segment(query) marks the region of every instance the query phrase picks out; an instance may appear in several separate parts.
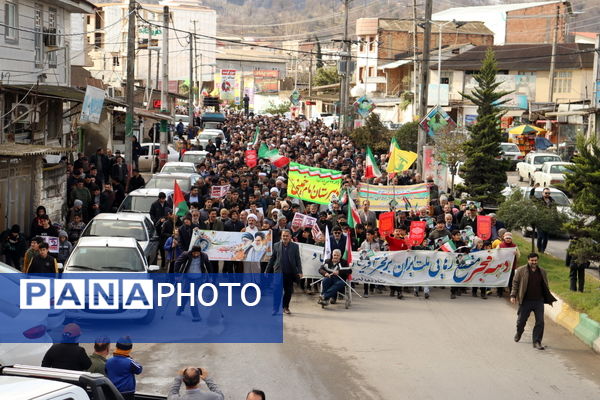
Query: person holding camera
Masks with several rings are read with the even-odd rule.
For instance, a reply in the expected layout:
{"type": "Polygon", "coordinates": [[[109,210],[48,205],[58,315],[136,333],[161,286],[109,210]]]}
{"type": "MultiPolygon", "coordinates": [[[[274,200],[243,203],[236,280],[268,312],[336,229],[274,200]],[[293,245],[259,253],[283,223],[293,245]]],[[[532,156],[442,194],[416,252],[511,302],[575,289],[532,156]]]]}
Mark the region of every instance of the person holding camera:
{"type": "Polygon", "coordinates": [[[188,367],[180,370],[175,378],[167,396],[167,400],[223,400],[224,396],[219,387],[208,375],[208,371],[205,369],[194,367],[188,367]],[[205,381],[210,392],[201,390],[200,385],[201,380],[205,381]],[[185,392],[181,394],[180,391],[182,381],[185,386],[185,392]]]}

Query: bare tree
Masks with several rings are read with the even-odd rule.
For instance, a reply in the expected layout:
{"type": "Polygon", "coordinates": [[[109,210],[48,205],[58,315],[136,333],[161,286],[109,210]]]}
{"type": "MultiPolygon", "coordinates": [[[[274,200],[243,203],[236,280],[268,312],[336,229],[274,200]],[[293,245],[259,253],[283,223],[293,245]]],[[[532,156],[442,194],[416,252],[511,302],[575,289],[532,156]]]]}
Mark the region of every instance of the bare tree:
{"type": "Polygon", "coordinates": [[[446,164],[450,170],[451,176],[450,192],[452,193],[454,189],[454,179],[458,169],[458,163],[464,160],[465,156],[465,149],[464,144],[469,139],[468,132],[462,129],[458,129],[450,131],[438,133],[435,138],[435,157],[436,161],[446,164]]]}

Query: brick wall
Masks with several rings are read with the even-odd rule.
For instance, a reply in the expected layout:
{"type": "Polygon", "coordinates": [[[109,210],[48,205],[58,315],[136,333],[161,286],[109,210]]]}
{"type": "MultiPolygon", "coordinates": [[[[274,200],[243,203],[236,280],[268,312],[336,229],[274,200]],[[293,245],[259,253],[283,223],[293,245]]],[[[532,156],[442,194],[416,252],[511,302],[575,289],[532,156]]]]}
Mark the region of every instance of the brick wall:
{"type": "Polygon", "coordinates": [[[566,24],[567,20],[566,15],[568,11],[565,3],[558,3],[532,7],[524,9],[507,12],[506,33],[506,44],[513,43],[551,43],[553,39],[553,31],[557,22],[556,17],[557,7],[559,8],[558,31],[558,43],[562,43],[566,42],[566,24]]]}
{"type": "MultiPolygon", "coordinates": [[[[407,52],[412,53],[413,45],[413,36],[411,32],[388,31],[381,31],[379,38],[380,42],[378,56],[380,65],[391,62],[396,54],[407,52]]],[[[493,35],[487,35],[456,33],[442,33],[442,46],[465,44],[482,45],[493,45],[493,35]]],[[[432,32],[430,50],[434,50],[438,48],[438,32],[432,32]]],[[[417,31],[417,49],[423,49],[423,34],[417,31]]]]}

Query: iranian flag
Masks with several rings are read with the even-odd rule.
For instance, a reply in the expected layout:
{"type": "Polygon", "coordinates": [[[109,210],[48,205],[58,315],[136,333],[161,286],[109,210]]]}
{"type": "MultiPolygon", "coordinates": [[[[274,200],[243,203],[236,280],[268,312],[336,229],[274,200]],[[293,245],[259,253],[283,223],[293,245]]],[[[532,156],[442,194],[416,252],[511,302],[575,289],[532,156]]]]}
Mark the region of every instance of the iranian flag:
{"type": "Polygon", "coordinates": [[[350,228],[355,228],[356,225],[360,223],[360,217],[357,209],[354,202],[350,196],[348,196],[348,207],[347,222],[350,228]]]}
{"type": "Polygon", "coordinates": [[[269,159],[271,163],[273,163],[277,168],[281,168],[285,166],[290,162],[289,158],[284,156],[280,155],[277,149],[269,150],[269,148],[263,143],[260,148],[258,154],[259,158],[269,159]]]}
{"type": "Polygon", "coordinates": [[[250,147],[253,147],[258,144],[259,141],[260,129],[257,125],[253,138],[249,144],[250,147]]]}
{"type": "Polygon", "coordinates": [[[369,146],[367,146],[366,153],[366,163],[365,178],[370,179],[368,178],[372,178],[381,177],[381,172],[378,167],[375,159],[369,146]]]}
{"type": "Polygon", "coordinates": [[[457,248],[453,241],[451,239],[440,246],[440,249],[445,252],[455,252],[457,248]]]}
{"type": "Polygon", "coordinates": [[[173,203],[175,210],[175,215],[182,217],[186,215],[188,211],[188,206],[185,200],[184,195],[177,182],[175,180],[174,188],[173,203]]]}
{"type": "Polygon", "coordinates": [[[349,231],[347,232],[346,233],[346,241],[345,250],[342,258],[347,261],[349,267],[352,263],[352,255],[351,236],[351,232],[349,231]]]}

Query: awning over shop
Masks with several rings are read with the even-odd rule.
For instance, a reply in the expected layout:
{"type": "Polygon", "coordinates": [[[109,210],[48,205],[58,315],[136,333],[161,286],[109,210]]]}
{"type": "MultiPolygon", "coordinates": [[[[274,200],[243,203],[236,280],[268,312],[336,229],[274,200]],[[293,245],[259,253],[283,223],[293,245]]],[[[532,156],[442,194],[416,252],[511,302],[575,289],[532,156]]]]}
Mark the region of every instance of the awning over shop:
{"type": "Polygon", "coordinates": [[[527,111],[525,110],[509,110],[502,116],[505,117],[514,117],[521,116],[527,111]]]}
{"type": "MultiPolygon", "coordinates": [[[[85,91],[70,87],[63,86],[47,85],[2,85],[2,89],[6,90],[10,90],[33,94],[43,97],[61,99],[65,101],[70,101],[82,103],[85,97],[85,91]]],[[[115,105],[124,106],[127,104],[106,95],[105,100],[105,105],[115,105]]]]}
{"type": "Polygon", "coordinates": [[[69,148],[55,147],[40,145],[19,144],[13,143],[6,143],[0,145],[0,156],[9,157],[20,157],[39,156],[51,154],[62,154],[75,151],[74,149],[69,148]]]}
{"type": "Polygon", "coordinates": [[[404,60],[399,60],[386,64],[382,65],[378,67],[379,70],[394,69],[399,67],[400,66],[412,63],[414,61],[410,59],[402,59],[404,60]]]}
{"type": "Polygon", "coordinates": [[[590,114],[590,112],[586,111],[577,110],[574,110],[570,111],[564,111],[550,112],[546,112],[545,115],[550,117],[571,116],[584,116],[590,114]]]}
{"type": "Polygon", "coordinates": [[[144,108],[135,108],[134,110],[136,115],[139,116],[146,118],[153,119],[159,121],[164,119],[165,120],[172,122],[174,119],[170,115],[158,113],[143,109],[144,108]]]}

